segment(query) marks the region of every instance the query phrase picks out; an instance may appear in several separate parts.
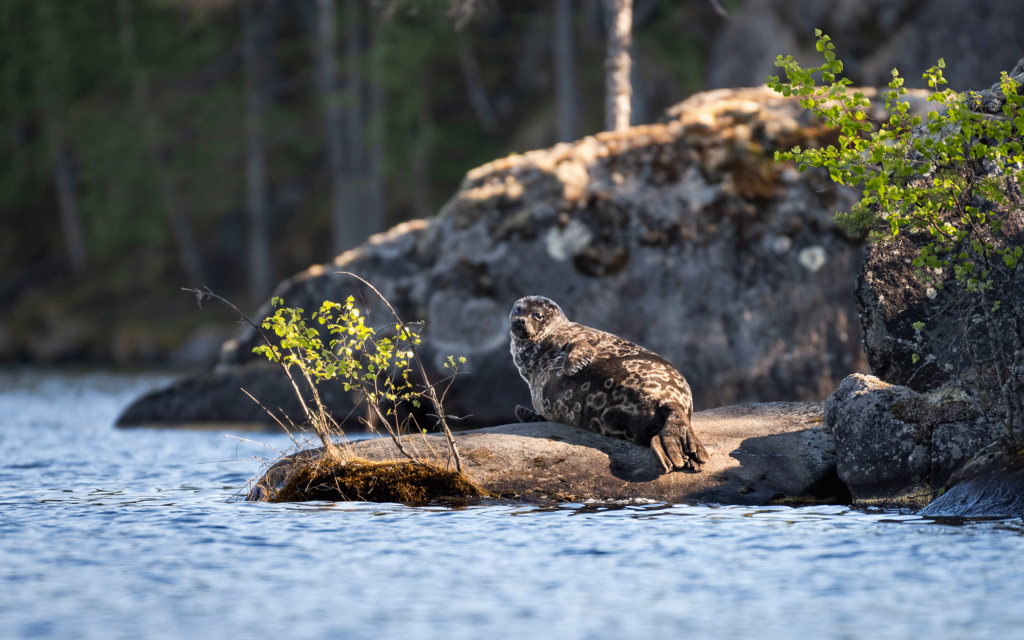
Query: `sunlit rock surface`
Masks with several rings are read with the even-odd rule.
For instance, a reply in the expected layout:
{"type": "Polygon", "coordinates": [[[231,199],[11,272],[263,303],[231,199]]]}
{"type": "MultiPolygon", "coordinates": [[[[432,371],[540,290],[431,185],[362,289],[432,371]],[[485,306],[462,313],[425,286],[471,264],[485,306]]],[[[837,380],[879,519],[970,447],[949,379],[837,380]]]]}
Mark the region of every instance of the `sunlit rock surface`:
{"type": "MultiPolygon", "coordinates": [[[[469,363],[448,394],[446,410],[475,426],[513,422],[515,404],[529,405],[528,391],[509,357],[507,316],[514,301],[525,295],[544,295],[557,301],[572,320],[620,335],[663,355],[689,379],[698,409],[746,402],[822,400],[849,374],[866,370],[851,288],[861,262],[861,245],[839,231],[832,216],[855,201],[852,193],[836,187],[822,171],[797,172],[795,166],[773,162],[775,150],[822,145],[834,136],[795,101],[762,87],[701,93],[667,111],[663,123],[584,138],[578,142],[500,159],[468,172],[461,188],[433,219],[406,222],[323,265],[317,265],[280,284],[275,292],[286,304],[310,310],[353,294],[370,306],[372,323],[385,326],[390,320],[383,306],[339,270],[353,271],[376,285],[406,320],[425,320],[423,355],[437,379],[446,375],[440,364],[447,355],[467,356],[469,363]]],[[[215,420],[269,422],[262,410],[238,390],[241,382],[259,388],[255,395],[266,407],[280,408],[298,422],[302,414],[282,373],[252,359],[259,338],[251,331],[225,345],[218,365],[210,372],[138,401],[122,416],[121,424],[215,420]]],[[[344,416],[352,405],[344,393],[329,389],[329,405],[344,416]]],[[[271,313],[265,305],[256,317],[271,313]]]]}
{"type": "MultiPolygon", "coordinates": [[[[481,487],[504,498],[559,501],[645,499],[675,502],[698,501],[728,504],[766,504],[772,501],[848,501],[848,495],[835,477],[835,453],[831,435],[823,425],[822,403],[769,403],[729,407],[694,413],[693,424],[712,458],[700,473],[673,472],[665,475],[647,447],[550,422],[499,426],[456,434],[468,477],[481,487]]],[[[269,495],[261,490],[283,487],[307,460],[302,454],[276,463],[259,483],[261,497],[269,495]]],[[[352,454],[372,460],[399,459],[403,458],[388,438],[353,442],[352,454]]],[[[428,461],[446,453],[443,437],[433,436],[405,436],[404,446],[428,461]]]]}

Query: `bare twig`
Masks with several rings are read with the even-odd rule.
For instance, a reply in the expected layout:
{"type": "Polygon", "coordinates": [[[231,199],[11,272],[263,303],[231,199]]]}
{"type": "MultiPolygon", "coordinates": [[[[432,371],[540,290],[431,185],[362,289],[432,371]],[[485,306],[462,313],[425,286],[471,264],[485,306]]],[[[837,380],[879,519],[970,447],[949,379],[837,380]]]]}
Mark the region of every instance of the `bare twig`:
{"type": "Polygon", "coordinates": [[[715,12],[721,17],[727,20],[731,18],[730,14],[724,9],[718,0],[707,0],[715,12]]]}
{"type": "MultiPolygon", "coordinates": [[[[273,354],[277,354],[273,345],[260,326],[255,323],[244,313],[228,300],[220,296],[213,293],[207,286],[204,290],[186,288],[182,288],[183,291],[188,291],[197,295],[197,304],[201,304],[202,297],[209,297],[218,300],[232,309],[248,324],[256,330],[273,354]]],[[[304,400],[298,386],[286,365],[285,365],[278,356],[275,360],[280,366],[291,383],[298,399],[308,419],[313,423],[314,417],[304,400]]]]}
{"type": "MultiPolygon", "coordinates": [[[[448,444],[451,456],[455,463],[457,472],[462,474],[462,466],[461,457],[458,451],[457,445],[444,417],[445,413],[440,400],[434,388],[430,383],[415,344],[410,344],[410,348],[420,373],[427,387],[428,397],[433,405],[438,416],[438,421],[442,427],[448,444]]],[[[404,334],[408,335],[407,326],[398,315],[389,301],[371,284],[361,277],[350,272],[336,272],[340,274],[351,276],[369,288],[381,299],[391,312],[404,334]]]]}
{"type": "Polygon", "coordinates": [[[255,444],[268,448],[283,454],[284,453],[272,446],[249,439],[241,437],[228,434],[222,437],[232,438],[241,441],[249,442],[255,444]]]}

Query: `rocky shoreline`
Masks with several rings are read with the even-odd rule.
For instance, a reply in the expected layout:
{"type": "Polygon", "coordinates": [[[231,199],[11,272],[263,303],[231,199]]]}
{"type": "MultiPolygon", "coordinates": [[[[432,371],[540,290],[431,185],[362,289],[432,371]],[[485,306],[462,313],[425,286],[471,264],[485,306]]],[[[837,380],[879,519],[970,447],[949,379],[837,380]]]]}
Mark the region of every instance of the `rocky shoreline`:
{"type": "MultiPolygon", "coordinates": [[[[849,377],[826,403],[763,403],[731,406],[694,413],[693,425],[712,457],[699,473],[662,473],[649,448],[556,423],[510,424],[456,433],[467,479],[496,498],[530,502],[556,502],[646,500],[674,503],[765,504],[849,504],[862,507],[909,508],[931,517],[1024,517],[1024,457],[1006,454],[980,422],[964,422],[956,411],[956,400],[938,395],[923,397],[909,390],[862,375],[849,377]],[[928,416],[944,423],[914,422],[928,416]]],[[[254,485],[248,499],[273,501],[286,493],[288,500],[353,500],[321,478],[308,482],[302,474],[323,461],[323,449],[311,449],[287,456],[270,466],[254,485]]],[[[405,460],[389,438],[376,438],[347,444],[345,455],[354,460],[376,462],[405,460]]],[[[420,459],[443,468],[448,466],[444,441],[439,434],[403,436],[403,446],[420,459]]],[[[418,502],[449,498],[444,486],[417,492],[418,502]]]]}
{"type": "MultiPolygon", "coordinates": [[[[461,188],[435,219],[405,223],[324,265],[318,265],[282,283],[275,293],[289,305],[310,309],[360,292],[339,270],[349,270],[374,283],[407,319],[426,320],[421,353],[431,374],[437,374],[446,355],[467,356],[471,372],[452,387],[444,407],[478,429],[457,435],[467,461],[466,477],[491,494],[521,500],[640,499],[746,504],[828,502],[922,509],[927,516],[1024,516],[1024,458],[1007,433],[969,391],[961,356],[948,340],[932,340],[919,355],[921,318],[934,336],[956,336],[964,319],[917,280],[911,260],[922,238],[904,236],[866,248],[837,227],[831,215],[854,201],[815,170],[800,173],[771,159],[776,149],[825,145],[834,133],[815,121],[796,102],[761,88],[713,91],[695,96],[668,111],[663,123],[498,160],[468,173],[461,188]],[[696,406],[722,407],[694,413],[694,426],[713,458],[701,473],[659,474],[650,449],[552,423],[512,424],[514,406],[531,402],[508,354],[507,310],[518,297],[537,294],[557,300],[574,320],[624,336],[675,362],[693,387],[696,406]]],[[[139,399],[120,418],[119,425],[211,421],[254,422],[270,420],[239,388],[296,420],[302,414],[282,373],[252,356],[258,337],[251,331],[225,344],[217,367],[139,399]]],[[[320,458],[315,450],[284,458],[267,470],[252,498],[269,499],[320,458]]],[[[1019,190],[1011,184],[1001,212],[1006,221],[993,243],[1024,243],[1024,210],[1019,190]]],[[[388,440],[352,443],[351,456],[373,462],[402,458],[388,440]]],[[[352,409],[352,397],[324,386],[322,398],[335,416],[352,409]]],[[[406,437],[409,447],[442,451],[436,435],[406,437]]],[[[1021,290],[998,291],[1005,307],[1022,309],[1021,290]]],[[[917,113],[925,109],[919,94],[906,97],[917,113]]],[[[1024,59],[1012,75],[1024,78],[1024,59]]],[[[953,287],[950,274],[935,273],[953,287]]]]}
{"type": "MultiPolygon", "coordinates": [[[[663,473],[649,448],[551,422],[503,425],[459,433],[456,438],[469,480],[488,492],[508,500],[573,502],[587,499],[605,501],[643,499],[670,502],[707,502],[754,505],[772,503],[847,503],[849,496],[835,474],[835,449],[828,429],[823,423],[823,403],[765,403],[734,406],[694,413],[693,423],[712,458],[699,473],[663,473]]],[[[252,498],[270,499],[307,465],[315,464],[322,451],[316,450],[290,456],[272,465],[257,483],[252,498]]],[[[445,444],[439,435],[412,435],[403,437],[403,445],[423,460],[445,466],[445,444]]],[[[402,455],[388,438],[353,441],[348,454],[355,458],[378,461],[402,459],[402,455]]],[[[308,487],[320,500],[333,497],[321,487],[308,487]]]]}

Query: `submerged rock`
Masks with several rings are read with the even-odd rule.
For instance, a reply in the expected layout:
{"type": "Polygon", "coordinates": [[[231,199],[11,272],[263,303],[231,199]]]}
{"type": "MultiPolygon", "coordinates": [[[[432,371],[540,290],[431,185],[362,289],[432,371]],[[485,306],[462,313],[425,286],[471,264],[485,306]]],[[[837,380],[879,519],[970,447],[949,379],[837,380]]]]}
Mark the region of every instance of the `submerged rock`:
{"type": "Polygon", "coordinates": [[[937,517],[1024,517],[1024,457],[1019,452],[1014,454],[1008,453],[999,445],[995,445],[973,459],[952,477],[942,495],[922,510],[919,515],[937,517]]]}
{"type": "MultiPolygon", "coordinates": [[[[849,496],[835,475],[835,454],[831,435],[822,422],[822,403],[771,403],[734,406],[694,413],[693,424],[712,457],[700,473],[662,473],[649,448],[556,423],[511,424],[456,434],[467,477],[480,488],[504,498],[560,501],[645,499],[674,502],[698,501],[731,504],[764,504],[775,501],[846,502],[849,496]]],[[[277,492],[287,488],[286,498],[297,499],[295,480],[311,475],[307,468],[319,460],[318,451],[296,454],[274,464],[256,484],[252,499],[273,499],[277,492]]],[[[403,458],[389,438],[351,442],[349,456],[374,461],[403,458]]],[[[443,461],[445,442],[441,436],[404,436],[403,445],[425,460],[443,461]]],[[[348,495],[332,491],[329,483],[312,483],[306,499],[351,499],[348,495]]]]}
{"type": "MultiPolygon", "coordinates": [[[[445,377],[441,364],[447,355],[466,356],[470,362],[449,392],[445,407],[471,426],[512,422],[515,404],[529,405],[528,391],[509,357],[507,316],[513,302],[524,295],[543,295],[557,301],[575,321],[620,335],[665,357],[690,381],[697,408],[757,401],[821,400],[849,373],[866,370],[849,287],[861,264],[861,242],[844,236],[832,217],[857,199],[855,193],[833,185],[824,171],[797,172],[795,166],[773,162],[775,150],[820,146],[835,136],[797,102],[762,87],[701,93],[669,110],[664,121],[497,160],[469,172],[459,190],[434,219],[404,223],[325,265],[318,265],[280,284],[275,293],[288,305],[311,310],[354,294],[370,308],[373,322],[388,324],[386,309],[339,270],[353,271],[378,287],[407,321],[425,320],[423,354],[430,372],[445,377]]],[[[245,420],[261,418],[253,402],[239,391],[231,376],[265,377],[258,400],[299,420],[301,413],[281,372],[253,362],[258,336],[250,331],[226,345],[213,372],[137,401],[122,417],[121,424],[210,419],[245,420]]],[[[353,405],[342,393],[333,411],[343,417],[353,405]]],[[[255,317],[271,313],[265,305],[255,317]]]]}
{"type": "Polygon", "coordinates": [[[1002,434],[1001,428],[980,417],[961,392],[948,387],[922,394],[906,387],[888,384],[872,376],[856,374],[846,378],[825,404],[825,420],[835,437],[838,476],[848,487],[854,502],[919,508],[929,503],[951,476],[973,456],[987,447],[1002,434]]]}

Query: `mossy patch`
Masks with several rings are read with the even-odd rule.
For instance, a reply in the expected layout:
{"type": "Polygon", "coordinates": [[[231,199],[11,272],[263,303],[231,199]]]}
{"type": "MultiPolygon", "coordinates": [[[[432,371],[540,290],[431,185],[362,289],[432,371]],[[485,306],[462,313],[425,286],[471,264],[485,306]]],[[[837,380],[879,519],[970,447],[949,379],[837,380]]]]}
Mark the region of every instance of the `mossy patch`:
{"type": "Polygon", "coordinates": [[[376,461],[356,458],[345,460],[316,459],[304,462],[290,474],[284,486],[276,491],[267,492],[267,500],[271,502],[336,501],[393,502],[420,504],[447,500],[489,497],[488,493],[471,482],[463,475],[431,464],[417,464],[406,460],[376,461]]]}
{"type": "Polygon", "coordinates": [[[804,494],[796,496],[787,496],[783,495],[769,499],[766,505],[776,505],[793,507],[795,508],[809,506],[845,504],[833,497],[821,498],[810,495],[804,494]]]}
{"type": "Polygon", "coordinates": [[[854,501],[854,507],[905,508],[919,510],[928,504],[933,499],[933,491],[931,486],[925,483],[919,483],[912,487],[892,496],[881,498],[862,498],[854,501]]]}

